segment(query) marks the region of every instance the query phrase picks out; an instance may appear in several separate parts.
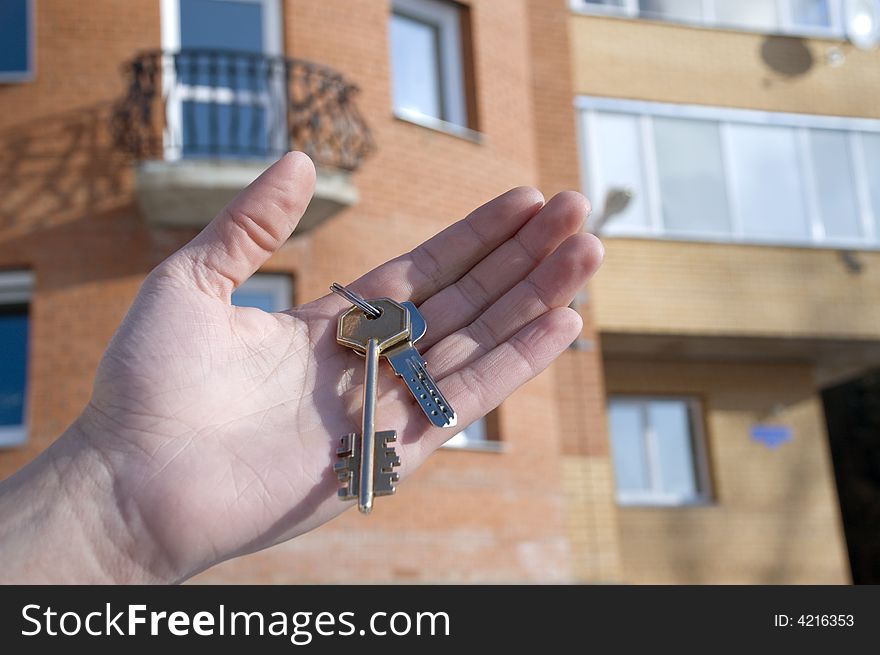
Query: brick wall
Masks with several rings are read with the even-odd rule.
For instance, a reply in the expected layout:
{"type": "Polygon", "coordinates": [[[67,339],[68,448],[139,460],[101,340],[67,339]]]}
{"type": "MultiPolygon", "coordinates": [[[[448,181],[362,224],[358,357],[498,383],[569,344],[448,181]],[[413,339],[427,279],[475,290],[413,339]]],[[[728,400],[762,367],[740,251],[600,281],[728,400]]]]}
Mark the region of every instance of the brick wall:
{"type": "MultiPolygon", "coordinates": [[[[7,475],[33,457],[63,430],[86,402],[99,357],[148,269],[193,235],[191,231],[147,227],[135,208],[131,164],[111,150],[108,129],[109,104],[125,92],[120,66],[138,51],[161,46],[158,0],[88,1],[40,0],[37,21],[37,74],[35,82],[0,87],[0,268],[28,267],[36,273],[30,361],[30,441],[25,448],[0,452],[0,475],[7,475]]],[[[300,302],[323,295],[331,281],[347,282],[365,270],[417,244],[488,199],[516,185],[547,183],[548,193],[573,184],[538,175],[533,97],[528,3],[471,1],[477,107],[482,138],[476,142],[408,123],[392,117],[387,30],[390,3],[371,0],[285,0],[283,6],[286,54],[333,66],[362,88],[358,104],[372,129],[378,149],[355,177],[361,202],[303,237],[294,237],[265,268],[293,274],[300,302]]],[[[291,543],[222,565],[200,576],[202,581],[272,582],[373,581],[563,581],[571,579],[571,561],[567,536],[553,373],[546,373],[517,393],[498,412],[503,453],[441,451],[391,498],[379,504],[369,520],[353,513],[291,543]]]]}
{"type": "MultiPolygon", "coordinates": [[[[585,581],[609,581],[619,578],[617,537],[605,419],[605,406],[599,338],[595,325],[590,294],[585,291],[574,305],[585,320],[578,349],[566,352],[553,367],[563,460],[562,479],[567,501],[566,517],[575,579],[585,581]]],[[[532,88],[534,101],[536,149],[541,188],[546,190],[580,189],[580,182],[575,111],[573,104],[574,88],[572,82],[573,66],[569,36],[569,14],[566,0],[541,0],[529,2],[530,44],[533,62],[532,88]]]]}
{"type": "Polygon", "coordinates": [[[147,271],[186,238],[186,234],[146,230],[134,211],[131,171],[126,160],[112,149],[109,130],[110,104],[125,91],[120,66],[138,50],[159,47],[159,3],[141,0],[122,3],[111,0],[86,0],[74,3],[58,0],[36,2],[36,76],[33,82],[0,85],[0,269],[28,268],[35,272],[35,291],[31,308],[29,379],[29,443],[23,448],[0,452],[0,475],[7,475],[31,459],[67,427],[88,400],[94,371],[105,347],[147,271]]]}

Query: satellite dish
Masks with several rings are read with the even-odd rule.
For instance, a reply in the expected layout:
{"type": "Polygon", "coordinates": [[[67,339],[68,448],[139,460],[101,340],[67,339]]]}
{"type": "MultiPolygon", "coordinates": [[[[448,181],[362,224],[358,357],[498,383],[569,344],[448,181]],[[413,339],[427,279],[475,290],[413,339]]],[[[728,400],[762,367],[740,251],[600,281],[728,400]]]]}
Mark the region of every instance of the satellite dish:
{"type": "Polygon", "coordinates": [[[847,38],[857,47],[864,50],[874,49],[880,42],[880,0],[845,0],[844,13],[844,23],[847,38]]]}

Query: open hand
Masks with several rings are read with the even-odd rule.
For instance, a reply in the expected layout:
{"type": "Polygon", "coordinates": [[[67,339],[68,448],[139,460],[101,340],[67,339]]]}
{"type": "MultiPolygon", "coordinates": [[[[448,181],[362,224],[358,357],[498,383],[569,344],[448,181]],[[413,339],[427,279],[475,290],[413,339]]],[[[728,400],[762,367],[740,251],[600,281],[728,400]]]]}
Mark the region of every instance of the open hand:
{"type": "MultiPolygon", "coordinates": [[[[364,358],[335,342],[337,318],[350,305],[333,294],[278,314],[230,305],[230,295],[288,239],[311,198],[316,177],[311,161],[301,153],[289,153],[249,186],[191,242],[168,258],[148,276],[98,369],[92,400],[73,428],[45,454],[57,471],[67,461],[90,461],[76,470],[94,476],[102,499],[98,522],[114,535],[115,578],[170,581],[184,579],[222,560],[267,547],[314,528],[354,505],[337,499],[338,482],[332,468],[340,436],[359,431],[364,358]]],[[[531,187],[507,191],[407,254],[389,261],[348,286],[367,298],[383,296],[416,302],[430,327],[419,346],[443,393],[458,412],[460,427],[480,418],[552,362],[581,333],[581,317],[567,305],[601,262],[602,249],[597,239],[581,231],[590,207],[582,195],[566,191],[547,202],[531,187]]],[[[403,479],[456,431],[432,427],[404,387],[383,364],[378,409],[379,429],[397,429],[403,479]]]]}

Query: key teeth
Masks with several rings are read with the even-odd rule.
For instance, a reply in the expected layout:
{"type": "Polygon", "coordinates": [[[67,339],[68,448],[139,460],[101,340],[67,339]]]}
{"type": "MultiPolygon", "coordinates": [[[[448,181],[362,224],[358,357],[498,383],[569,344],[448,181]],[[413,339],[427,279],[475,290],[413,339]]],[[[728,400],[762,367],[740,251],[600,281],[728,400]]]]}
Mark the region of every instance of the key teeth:
{"type": "MultiPolygon", "coordinates": [[[[356,433],[350,433],[340,438],[340,445],[336,450],[339,461],[334,463],[333,469],[341,486],[338,490],[338,497],[344,501],[354,500],[358,498],[360,439],[356,433]]],[[[395,485],[400,479],[400,475],[392,470],[400,465],[400,459],[392,445],[397,441],[396,431],[389,430],[376,433],[376,461],[374,475],[374,495],[379,496],[393,495],[396,491],[395,485]]]]}
{"type": "Polygon", "coordinates": [[[350,433],[343,436],[340,440],[340,446],[336,450],[336,454],[340,457],[352,455],[355,433],[350,433]]]}
{"type": "Polygon", "coordinates": [[[358,482],[357,469],[358,455],[357,451],[358,445],[357,435],[352,432],[341,437],[339,446],[336,451],[339,461],[335,462],[333,468],[337,476],[338,483],[342,486],[338,489],[338,495],[341,500],[350,500],[358,498],[356,491],[358,482]]]}
{"type": "Polygon", "coordinates": [[[396,490],[394,483],[399,480],[399,475],[393,472],[393,468],[399,466],[400,460],[391,444],[395,442],[397,438],[396,431],[384,431],[377,433],[377,449],[376,468],[374,478],[374,492],[377,496],[394,494],[396,490]]]}

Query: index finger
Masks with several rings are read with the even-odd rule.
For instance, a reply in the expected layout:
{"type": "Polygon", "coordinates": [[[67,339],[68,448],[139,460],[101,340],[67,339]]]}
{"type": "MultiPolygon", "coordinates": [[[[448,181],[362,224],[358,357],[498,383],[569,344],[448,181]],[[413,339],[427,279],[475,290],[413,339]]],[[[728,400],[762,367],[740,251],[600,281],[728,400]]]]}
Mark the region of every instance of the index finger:
{"type": "Polygon", "coordinates": [[[544,203],[543,195],[533,187],[517,187],[497,197],[473,211],[465,218],[453,224],[407,253],[389,261],[366,274],[348,287],[366,297],[388,296],[398,300],[410,300],[419,303],[456,281],[487,255],[512,236],[541,209],[544,203]]]}

